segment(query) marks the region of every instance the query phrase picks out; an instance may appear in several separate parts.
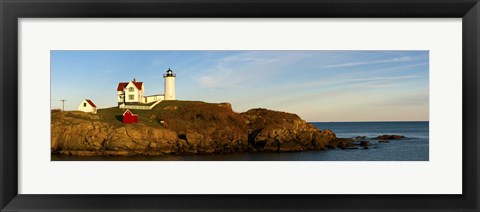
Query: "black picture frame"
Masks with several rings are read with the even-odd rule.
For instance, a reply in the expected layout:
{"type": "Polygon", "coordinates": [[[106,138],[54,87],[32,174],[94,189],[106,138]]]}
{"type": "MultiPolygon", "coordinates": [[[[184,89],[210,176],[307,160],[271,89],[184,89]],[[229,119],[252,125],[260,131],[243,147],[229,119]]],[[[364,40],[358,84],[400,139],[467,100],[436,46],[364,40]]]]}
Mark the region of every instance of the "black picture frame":
{"type": "Polygon", "coordinates": [[[1,73],[0,120],[0,191],[0,211],[158,211],[338,211],[479,211],[479,132],[479,98],[480,6],[477,0],[283,0],[141,0],[96,1],[90,0],[0,0],[1,27],[0,54],[1,73]],[[253,17],[305,17],[378,18],[392,17],[407,18],[446,18],[453,17],[462,18],[463,78],[462,92],[463,102],[463,157],[463,195],[457,195],[32,195],[18,194],[18,100],[18,18],[49,18],[64,17],[68,18],[165,17],[210,17],[214,18],[253,17]]]}

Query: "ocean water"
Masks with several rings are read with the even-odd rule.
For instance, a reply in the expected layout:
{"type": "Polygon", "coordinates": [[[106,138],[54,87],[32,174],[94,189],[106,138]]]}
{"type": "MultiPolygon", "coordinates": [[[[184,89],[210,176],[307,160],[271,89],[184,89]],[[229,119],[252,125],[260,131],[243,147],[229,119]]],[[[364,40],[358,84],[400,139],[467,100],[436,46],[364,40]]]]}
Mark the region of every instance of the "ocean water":
{"type": "Polygon", "coordinates": [[[128,157],[89,157],[67,156],[52,155],[52,161],[63,160],[70,161],[75,160],[90,160],[94,161],[103,160],[136,161],[429,161],[429,122],[314,122],[313,125],[320,129],[332,129],[337,135],[337,137],[348,138],[359,136],[367,136],[367,140],[373,145],[368,149],[341,149],[283,153],[239,153],[219,154],[197,155],[169,155],[148,157],[144,156],[128,157]],[[394,134],[406,136],[408,139],[398,140],[390,140],[389,143],[380,143],[372,138],[385,134],[394,134]]]}

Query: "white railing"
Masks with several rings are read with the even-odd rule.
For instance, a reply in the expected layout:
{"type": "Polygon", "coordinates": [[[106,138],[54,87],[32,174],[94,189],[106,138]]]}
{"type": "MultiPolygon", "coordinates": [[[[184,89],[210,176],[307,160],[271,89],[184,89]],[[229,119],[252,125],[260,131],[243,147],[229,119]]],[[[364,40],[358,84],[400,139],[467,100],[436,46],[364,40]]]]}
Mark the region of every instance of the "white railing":
{"type": "Polygon", "coordinates": [[[133,109],[146,110],[150,110],[150,107],[149,106],[145,106],[129,105],[120,105],[120,107],[118,108],[125,109],[133,109]]]}
{"type": "Polygon", "coordinates": [[[163,100],[158,100],[158,101],[151,105],[150,108],[151,109],[161,102],[163,100]]]}
{"type": "Polygon", "coordinates": [[[146,110],[150,110],[162,101],[163,100],[159,100],[153,104],[149,106],[133,105],[129,105],[121,104],[119,107],[119,108],[124,109],[129,109],[146,110]]]}

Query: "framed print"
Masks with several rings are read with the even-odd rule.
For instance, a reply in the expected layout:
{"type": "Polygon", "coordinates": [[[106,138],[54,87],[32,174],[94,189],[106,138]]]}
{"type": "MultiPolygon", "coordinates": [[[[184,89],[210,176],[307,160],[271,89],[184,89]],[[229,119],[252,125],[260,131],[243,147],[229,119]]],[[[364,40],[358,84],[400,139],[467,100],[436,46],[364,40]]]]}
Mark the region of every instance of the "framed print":
{"type": "Polygon", "coordinates": [[[175,211],[189,210],[302,211],[478,211],[478,100],[479,6],[477,1],[300,1],[141,1],[21,1],[2,1],[1,142],[1,211],[38,210],[84,211],[103,210],[140,211],[144,210],[175,211]]]}

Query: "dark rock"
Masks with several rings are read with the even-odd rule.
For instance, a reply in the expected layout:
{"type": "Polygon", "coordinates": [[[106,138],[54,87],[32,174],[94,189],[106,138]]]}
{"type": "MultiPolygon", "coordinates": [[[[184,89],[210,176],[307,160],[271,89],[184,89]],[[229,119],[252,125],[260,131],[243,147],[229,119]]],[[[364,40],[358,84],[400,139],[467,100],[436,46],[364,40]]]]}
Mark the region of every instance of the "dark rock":
{"type": "Polygon", "coordinates": [[[353,145],[354,140],[350,138],[335,138],[337,139],[333,139],[327,144],[327,148],[332,149],[340,148],[343,149],[347,149],[349,147],[354,147],[354,143],[353,145]]]}
{"type": "Polygon", "coordinates": [[[358,145],[365,147],[370,146],[370,145],[369,141],[360,141],[360,144],[358,145]]]}
{"type": "Polygon", "coordinates": [[[248,136],[248,143],[254,147],[261,151],[276,152],[302,151],[307,150],[315,150],[326,149],[328,144],[333,140],[336,139],[336,135],[330,130],[325,130],[321,131],[317,128],[301,119],[295,114],[268,110],[264,109],[253,109],[241,114],[245,117],[250,132],[248,136]]]}
{"type": "Polygon", "coordinates": [[[400,135],[383,135],[376,137],[373,139],[388,140],[399,140],[404,139],[407,137],[400,135]]]}
{"type": "Polygon", "coordinates": [[[377,142],[382,143],[389,143],[389,141],[387,140],[380,140],[377,142]]]}
{"type": "Polygon", "coordinates": [[[367,136],[357,136],[352,138],[355,140],[366,140],[367,138],[367,136]]]}

